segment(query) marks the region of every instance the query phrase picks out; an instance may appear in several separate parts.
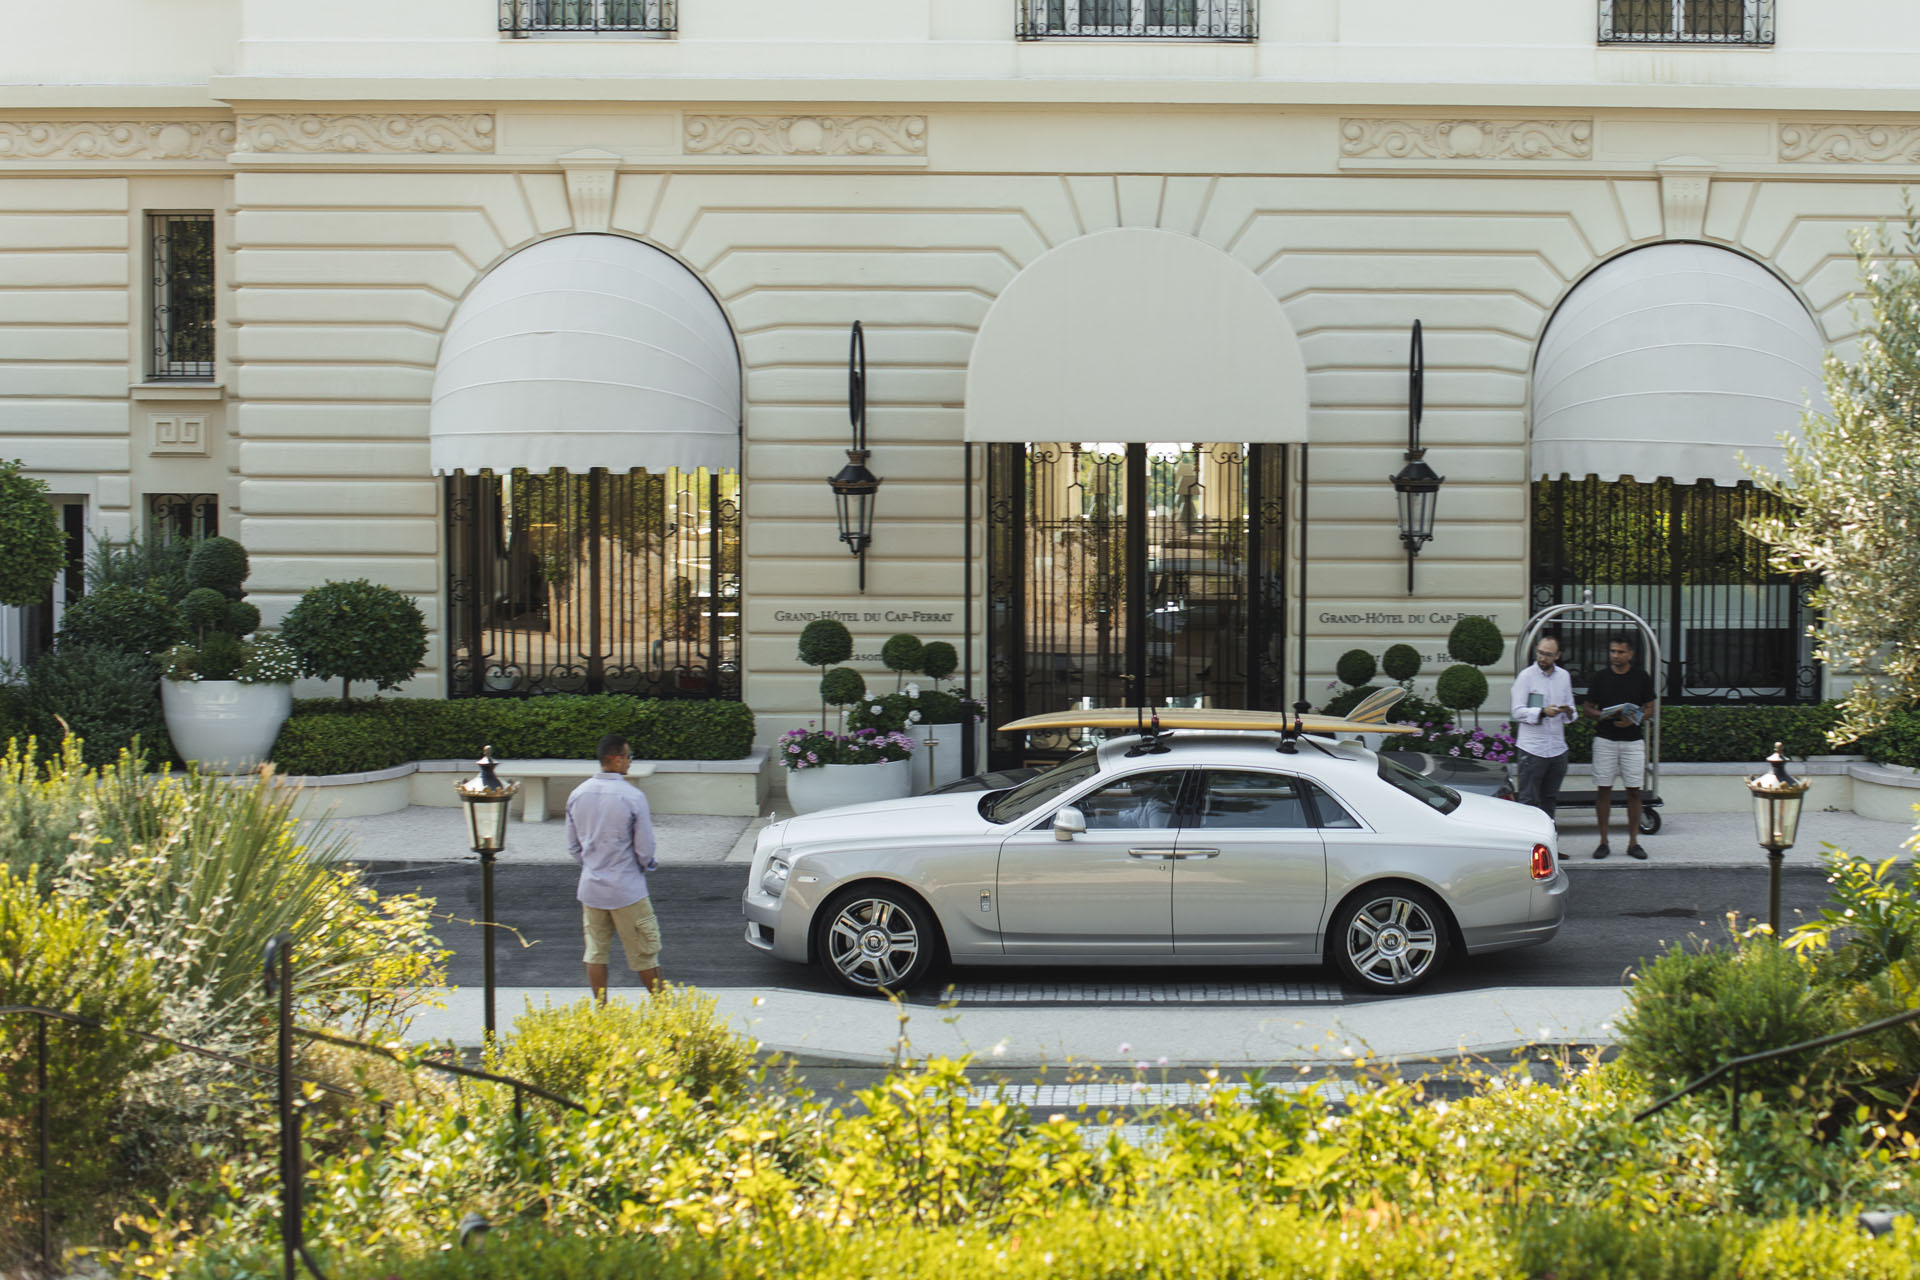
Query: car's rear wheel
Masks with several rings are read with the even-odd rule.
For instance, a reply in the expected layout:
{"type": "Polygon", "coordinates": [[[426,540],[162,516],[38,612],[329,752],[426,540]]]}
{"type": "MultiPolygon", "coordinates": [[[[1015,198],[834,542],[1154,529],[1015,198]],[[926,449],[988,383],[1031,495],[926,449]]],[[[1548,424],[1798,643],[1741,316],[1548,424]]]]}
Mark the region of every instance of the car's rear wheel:
{"type": "Polygon", "coordinates": [[[1451,945],[1444,908],[1430,892],[1413,885],[1395,885],[1361,892],[1342,906],[1333,921],[1330,942],[1335,964],[1348,979],[1370,991],[1400,993],[1416,988],[1444,966],[1451,945]]]}
{"type": "Polygon", "coordinates": [[[915,897],[900,890],[878,887],[859,887],[833,900],[821,914],[816,951],[831,974],[849,989],[862,994],[903,991],[926,975],[940,949],[937,928],[928,911],[915,897]]]}

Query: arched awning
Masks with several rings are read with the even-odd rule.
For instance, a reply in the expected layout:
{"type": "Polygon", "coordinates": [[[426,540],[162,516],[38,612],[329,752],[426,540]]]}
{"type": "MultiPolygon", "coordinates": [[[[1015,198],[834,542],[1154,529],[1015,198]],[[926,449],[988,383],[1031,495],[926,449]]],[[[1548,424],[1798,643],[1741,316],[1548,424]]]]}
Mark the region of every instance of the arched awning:
{"type": "Polygon", "coordinates": [[[1826,345],[1815,322],[1796,296],[1765,268],[1731,251],[1693,243],[1669,243],[1628,253],[1600,267],[1576,286],[1553,316],[1540,343],[1533,375],[1533,475],[1538,478],[1578,477],[1703,480],[1731,485],[1747,478],[1739,456],[1778,473],[1782,464],[1781,434],[1796,433],[1805,406],[1827,410],[1820,366],[1826,345]]]}
{"type": "Polygon", "coordinates": [[[715,299],[689,270],[661,250],[612,234],[572,234],[537,243],[505,260],[480,281],[456,310],[443,342],[432,393],[430,458],[434,471],[591,470],[738,468],[740,456],[741,380],[739,359],[731,327],[715,299]]]}
{"type": "Polygon", "coordinates": [[[1023,269],[993,303],[975,340],[966,378],[965,438],[971,441],[1097,440],[1129,443],[1192,440],[1295,442],[1309,438],[1305,365],[1296,336],[1275,298],[1245,266],[1195,238],[1161,230],[1122,228],[1080,237],[1048,251],[1023,269]]]}

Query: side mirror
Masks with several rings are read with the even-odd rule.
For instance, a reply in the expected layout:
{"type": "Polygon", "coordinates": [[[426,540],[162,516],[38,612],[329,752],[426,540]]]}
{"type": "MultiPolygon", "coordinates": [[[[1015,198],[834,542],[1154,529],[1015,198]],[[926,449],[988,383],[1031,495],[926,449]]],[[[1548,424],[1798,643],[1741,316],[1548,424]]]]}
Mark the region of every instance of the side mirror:
{"type": "Polygon", "coordinates": [[[1083,812],[1072,806],[1067,806],[1056,812],[1053,821],[1053,828],[1056,839],[1060,841],[1072,841],[1076,835],[1086,832],[1086,822],[1083,812]]]}

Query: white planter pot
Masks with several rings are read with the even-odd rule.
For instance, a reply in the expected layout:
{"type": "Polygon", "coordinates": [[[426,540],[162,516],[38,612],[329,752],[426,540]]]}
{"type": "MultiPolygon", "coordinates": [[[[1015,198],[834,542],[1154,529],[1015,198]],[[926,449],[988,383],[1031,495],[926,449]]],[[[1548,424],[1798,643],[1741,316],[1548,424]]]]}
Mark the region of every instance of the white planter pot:
{"type": "Polygon", "coordinates": [[[178,754],[205,773],[243,773],[251,770],[266,759],[291,710],[291,684],[247,684],[232,680],[187,682],[161,681],[163,709],[168,730],[178,754]]]}
{"type": "Polygon", "coordinates": [[[827,765],[801,770],[789,770],[786,777],[789,801],[796,815],[865,802],[904,798],[910,794],[913,758],[901,761],[861,765],[827,765]]]}
{"type": "Polygon", "coordinates": [[[961,748],[963,725],[953,724],[914,724],[907,730],[920,744],[911,760],[912,794],[919,795],[962,777],[963,754],[961,748]]]}

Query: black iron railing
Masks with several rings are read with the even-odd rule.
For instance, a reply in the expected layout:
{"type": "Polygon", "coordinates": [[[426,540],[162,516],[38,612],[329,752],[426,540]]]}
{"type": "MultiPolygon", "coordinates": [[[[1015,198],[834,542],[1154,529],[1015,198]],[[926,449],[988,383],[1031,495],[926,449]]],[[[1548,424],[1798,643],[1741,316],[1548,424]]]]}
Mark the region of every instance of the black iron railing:
{"type": "MultiPolygon", "coordinates": [[[[292,948],[288,935],[278,935],[266,945],[264,964],[266,989],[276,1000],[278,1015],[275,1064],[271,1066],[157,1034],[115,1028],[116,1032],[254,1072],[276,1075],[284,1280],[293,1280],[296,1258],[314,1277],[325,1278],[304,1244],[304,1166],[301,1142],[301,1112],[294,1102],[295,1086],[308,1085],[351,1101],[366,1100],[349,1090],[328,1082],[296,1074],[292,1069],[292,1039],[297,1036],[456,1076],[507,1086],[512,1089],[515,1142],[525,1142],[524,1095],[529,1094],[568,1110],[585,1114],[584,1106],[529,1082],[435,1058],[421,1058],[389,1048],[293,1025],[292,948]]],[[[50,1182],[53,1115],[50,1100],[47,1028],[50,1021],[102,1030],[109,1024],[69,1012],[28,1005],[0,1006],[0,1016],[32,1016],[35,1020],[35,1093],[38,1194],[38,1249],[41,1268],[51,1273],[53,1261],[50,1182]]]]}
{"type": "Polygon", "coordinates": [[[1025,40],[1083,37],[1094,38],[1157,38],[1232,41],[1252,41],[1258,38],[1259,0],[1016,0],[1016,37],[1025,40]]]}
{"type": "Polygon", "coordinates": [[[148,215],[149,246],[150,349],[148,375],[155,380],[204,381],[215,377],[215,248],[213,214],[197,213],[152,213],[148,215]]]}
{"type": "Polygon", "coordinates": [[[579,33],[615,33],[670,34],[676,30],[677,0],[500,0],[499,29],[519,39],[533,35],[579,33]]]}
{"type": "Polygon", "coordinates": [[[1920,1007],[1852,1029],[1778,1048],[1741,1056],[1730,1060],[1706,1075],[1686,1085],[1634,1116],[1635,1122],[1644,1121],[1682,1099],[1723,1079],[1728,1078],[1731,1097],[1731,1127],[1737,1134],[1741,1126],[1741,1100],[1740,1073],[1742,1068],[1845,1042],[1920,1019],[1920,1007]]]}
{"type": "Polygon", "coordinates": [[[1599,41],[1604,44],[1690,44],[1768,46],[1774,43],[1775,0],[1600,0],[1599,41]]]}

